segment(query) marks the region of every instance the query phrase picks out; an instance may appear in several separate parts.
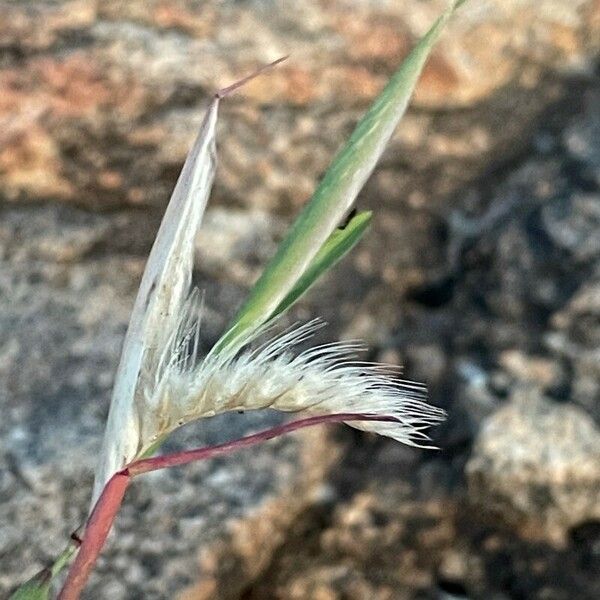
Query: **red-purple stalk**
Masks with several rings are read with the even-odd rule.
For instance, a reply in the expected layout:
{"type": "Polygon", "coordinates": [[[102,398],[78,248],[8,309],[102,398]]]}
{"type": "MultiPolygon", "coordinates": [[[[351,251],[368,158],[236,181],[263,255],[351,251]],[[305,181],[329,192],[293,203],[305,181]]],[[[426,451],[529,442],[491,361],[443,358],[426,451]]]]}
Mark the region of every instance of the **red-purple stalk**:
{"type": "Polygon", "coordinates": [[[64,584],[58,596],[58,600],[78,600],[85,586],[110,531],[132,477],[145,473],[162,469],[179,466],[207,459],[259,443],[304,428],[324,423],[333,423],[353,421],[397,421],[396,417],[380,415],[368,415],[348,413],[341,413],[309,417],[290,422],[222,444],[134,461],[118,472],[108,481],[93,509],[87,522],[84,535],[77,555],[70,569],[64,584]]]}
{"type": "Polygon", "coordinates": [[[91,513],[86,525],[85,534],[75,559],[69,571],[63,587],[58,596],[58,600],[77,600],[82,592],[109,533],[122,502],[126,490],[131,480],[129,473],[125,469],[112,476],[105,486],[91,513]]]}
{"type": "Polygon", "coordinates": [[[230,85],[217,91],[215,97],[219,99],[222,99],[229,95],[253,79],[257,77],[265,71],[270,69],[287,59],[289,55],[285,55],[268,64],[264,65],[245,77],[230,85]]]}

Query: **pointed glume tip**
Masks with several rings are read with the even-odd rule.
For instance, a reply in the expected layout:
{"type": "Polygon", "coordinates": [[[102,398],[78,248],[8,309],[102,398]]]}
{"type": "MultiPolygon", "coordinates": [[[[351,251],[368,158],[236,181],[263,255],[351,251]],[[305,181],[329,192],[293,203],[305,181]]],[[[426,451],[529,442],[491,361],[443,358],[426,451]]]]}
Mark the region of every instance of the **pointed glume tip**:
{"type": "Polygon", "coordinates": [[[281,57],[272,62],[262,66],[250,74],[228,86],[218,90],[215,94],[215,98],[219,100],[229,95],[241,87],[267,70],[286,60],[290,55],[288,55],[281,57]]]}

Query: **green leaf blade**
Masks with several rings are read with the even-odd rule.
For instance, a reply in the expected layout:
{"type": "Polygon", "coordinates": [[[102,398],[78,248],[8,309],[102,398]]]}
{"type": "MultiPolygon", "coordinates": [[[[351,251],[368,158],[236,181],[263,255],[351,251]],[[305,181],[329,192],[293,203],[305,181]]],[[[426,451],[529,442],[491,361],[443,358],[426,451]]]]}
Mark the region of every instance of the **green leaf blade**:
{"type": "Polygon", "coordinates": [[[334,231],[316,255],[311,263],[287,296],[282,301],[270,317],[271,319],[286,311],[291,306],[317,281],[319,277],[330,269],[346,255],[360,240],[367,230],[372,220],[372,213],[367,210],[354,216],[345,227],[334,231]]]}
{"type": "Polygon", "coordinates": [[[48,600],[50,596],[50,583],[52,575],[50,571],[46,569],[39,573],[22,585],[10,596],[8,600],[48,600]]]}
{"type": "Polygon", "coordinates": [[[424,65],[444,26],[455,10],[464,0],[454,0],[416,45],[358,124],[346,145],[337,154],[308,204],[304,208],[276,253],[253,288],[248,299],[239,311],[228,330],[213,349],[217,352],[225,348],[234,349],[243,344],[246,338],[269,319],[292,291],[338,224],[351,207],[364,184],[370,175],[406,109],[424,65]]]}

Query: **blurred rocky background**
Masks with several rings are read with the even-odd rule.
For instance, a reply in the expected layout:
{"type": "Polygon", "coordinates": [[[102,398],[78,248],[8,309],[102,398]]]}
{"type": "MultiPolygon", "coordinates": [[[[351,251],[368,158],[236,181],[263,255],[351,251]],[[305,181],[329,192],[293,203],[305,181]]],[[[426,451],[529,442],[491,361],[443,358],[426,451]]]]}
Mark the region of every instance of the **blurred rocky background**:
{"type": "MultiPolygon", "coordinates": [[[[88,598],[389,600],[402,599],[590,599],[600,597],[600,8],[599,0],[470,0],[451,24],[426,69],[411,108],[358,203],[375,211],[373,230],[350,256],[309,295],[291,318],[325,317],[330,323],[323,338],[361,337],[371,344],[370,358],[404,365],[407,377],[428,383],[432,402],[447,409],[450,419],[434,433],[440,451],[415,450],[341,428],[308,432],[213,462],[148,477],[134,485],[88,592],[88,598]]],[[[343,140],[396,66],[446,3],[441,0],[249,0],[1,1],[0,14],[0,596],[49,562],[84,516],[120,347],[141,272],[163,211],[210,94],[266,62],[290,53],[289,60],[222,103],[219,135],[219,167],[214,193],[197,245],[197,282],[206,292],[205,346],[214,342],[343,140]]],[[[171,445],[214,443],[272,423],[276,416],[232,415],[184,431],[171,445]]]]}

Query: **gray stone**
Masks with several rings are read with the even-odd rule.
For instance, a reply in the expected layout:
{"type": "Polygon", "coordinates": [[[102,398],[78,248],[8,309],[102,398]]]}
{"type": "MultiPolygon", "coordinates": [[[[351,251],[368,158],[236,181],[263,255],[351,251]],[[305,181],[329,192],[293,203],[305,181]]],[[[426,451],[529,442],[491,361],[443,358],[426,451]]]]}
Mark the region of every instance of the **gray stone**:
{"type": "Polygon", "coordinates": [[[499,518],[506,524],[522,533],[561,542],[570,528],[582,523],[600,518],[600,432],[589,417],[577,408],[552,404],[531,390],[523,389],[511,401],[484,421],[474,445],[471,458],[466,467],[469,486],[469,497],[474,506],[499,518]]]}
{"type": "Polygon", "coordinates": [[[565,307],[552,316],[552,329],[546,337],[546,344],[559,355],[572,362],[574,372],[572,378],[573,400],[585,408],[600,422],[600,270],[580,287],[565,307]]]}
{"type": "Polygon", "coordinates": [[[588,118],[584,120],[577,119],[566,129],[563,135],[564,144],[573,158],[582,163],[583,175],[598,186],[600,182],[600,95],[597,90],[589,91],[584,97],[585,103],[584,110],[588,118]]]}
{"type": "Polygon", "coordinates": [[[216,281],[229,281],[248,288],[258,277],[263,266],[277,249],[277,241],[282,238],[285,229],[282,221],[263,211],[253,211],[218,208],[207,209],[196,243],[196,263],[204,275],[216,281]]]}
{"type": "MultiPolygon", "coordinates": [[[[3,263],[0,275],[0,403],[4,415],[0,422],[0,590],[2,594],[44,566],[63,549],[70,533],[83,522],[88,506],[94,465],[100,445],[114,371],[144,258],[106,250],[111,232],[118,230],[119,215],[92,215],[67,207],[47,206],[34,209],[24,207],[4,209],[0,226],[3,263]]],[[[336,454],[323,429],[289,437],[229,457],[142,477],[131,486],[116,525],[116,534],[111,537],[88,588],[88,597],[121,599],[173,597],[175,593],[200,578],[209,583],[214,575],[198,569],[197,551],[236,536],[230,530],[237,519],[253,516],[265,523],[252,540],[260,546],[264,562],[268,560],[282,534],[318,487],[336,454]],[[264,517],[274,501],[280,503],[278,520],[264,517]]],[[[282,418],[269,412],[251,415],[227,415],[189,427],[170,440],[167,449],[173,450],[217,443],[272,425],[282,418]]],[[[217,574],[225,579],[242,570],[247,557],[231,553],[217,574]]],[[[244,586],[245,577],[235,576],[231,588],[244,586]]],[[[215,298],[206,298],[211,314],[215,314],[215,298]]],[[[222,254],[229,265],[236,257],[222,254]]],[[[228,298],[235,307],[236,296],[228,298]]],[[[216,333],[208,326],[207,335],[216,333]]]]}
{"type": "Polygon", "coordinates": [[[585,194],[577,193],[570,197],[553,202],[544,208],[542,215],[543,222],[550,237],[557,247],[573,255],[576,263],[583,264],[588,263],[600,256],[600,240],[598,234],[600,230],[600,196],[596,193],[585,194]]]}

